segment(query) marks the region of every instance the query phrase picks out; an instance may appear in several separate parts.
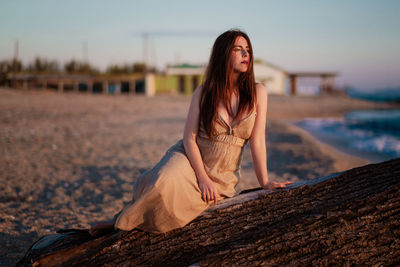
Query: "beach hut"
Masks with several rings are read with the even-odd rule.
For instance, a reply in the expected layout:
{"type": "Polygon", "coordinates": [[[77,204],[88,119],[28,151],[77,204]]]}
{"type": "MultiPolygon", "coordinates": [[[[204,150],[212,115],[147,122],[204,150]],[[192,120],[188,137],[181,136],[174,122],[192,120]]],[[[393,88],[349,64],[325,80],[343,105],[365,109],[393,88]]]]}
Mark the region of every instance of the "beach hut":
{"type": "Polygon", "coordinates": [[[302,95],[322,95],[343,94],[343,92],[336,89],[335,83],[335,79],[338,74],[337,72],[329,71],[331,72],[311,71],[303,71],[301,72],[290,72],[287,74],[290,81],[290,94],[293,95],[299,94],[302,95]]]}
{"type": "Polygon", "coordinates": [[[254,73],[256,82],[263,83],[267,90],[269,94],[285,94],[286,92],[285,88],[285,84],[287,77],[286,71],[279,67],[270,63],[263,61],[259,60],[255,60],[254,65],[254,73]]]}
{"type": "Polygon", "coordinates": [[[164,74],[160,74],[156,76],[156,92],[160,93],[165,92],[171,92],[185,94],[190,94],[201,84],[202,80],[205,70],[205,66],[201,65],[185,64],[167,66],[166,70],[164,74]]]}

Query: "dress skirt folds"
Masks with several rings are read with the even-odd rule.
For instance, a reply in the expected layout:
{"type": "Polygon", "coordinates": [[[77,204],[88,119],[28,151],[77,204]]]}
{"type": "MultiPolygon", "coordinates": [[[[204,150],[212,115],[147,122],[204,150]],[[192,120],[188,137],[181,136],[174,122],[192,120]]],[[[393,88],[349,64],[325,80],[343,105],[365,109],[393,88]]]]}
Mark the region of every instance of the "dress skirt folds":
{"type": "MultiPolygon", "coordinates": [[[[130,230],[137,228],[145,231],[163,233],[186,225],[202,213],[212,202],[207,203],[202,200],[200,191],[195,173],[185,153],[182,139],[168,150],[158,164],[138,178],[134,185],[133,200],[123,208],[116,218],[115,227],[122,230],[130,230]]],[[[216,136],[212,141],[208,138],[201,127],[196,141],[199,147],[206,171],[216,186],[218,191],[222,198],[235,196],[235,187],[240,178],[240,167],[243,149],[253,129],[256,114],[254,110],[249,116],[241,120],[232,127],[219,116],[215,122],[216,136]]]]}

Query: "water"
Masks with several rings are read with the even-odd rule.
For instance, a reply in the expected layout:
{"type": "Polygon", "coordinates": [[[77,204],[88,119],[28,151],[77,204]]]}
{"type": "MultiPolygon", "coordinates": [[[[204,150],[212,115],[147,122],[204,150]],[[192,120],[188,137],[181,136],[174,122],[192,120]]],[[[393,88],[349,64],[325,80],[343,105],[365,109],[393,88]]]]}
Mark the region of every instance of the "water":
{"type": "Polygon", "coordinates": [[[400,157],[400,109],[393,109],[389,110],[363,110],[346,113],[343,119],[333,119],[327,118],[307,119],[297,122],[296,125],[308,131],[317,138],[346,153],[365,158],[373,162],[378,162],[395,158],[400,157]]]}
{"type": "Polygon", "coordinates": [[[383,88],[372,90],[367,91],[354,88],[348,88],[347,92],[350,97],[353,98],[361,99],[366,100],[377,102],[400,102],[400,87],[396,87],[398,88],[383,88]]]}

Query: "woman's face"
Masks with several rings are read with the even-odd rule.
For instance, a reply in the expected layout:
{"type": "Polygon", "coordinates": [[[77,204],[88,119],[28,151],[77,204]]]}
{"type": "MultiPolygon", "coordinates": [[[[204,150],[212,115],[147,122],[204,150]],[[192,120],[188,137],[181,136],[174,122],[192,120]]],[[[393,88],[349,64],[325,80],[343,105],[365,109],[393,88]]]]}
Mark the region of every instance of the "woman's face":
{"type": "Polygon", "coordinates": [[[235,72],[242,73],[247,71],[250,60],[250,54],[249,47],[247,41],[244,37],[240,36],[238,36],[235,41],[231,56],[231,60],[233,67],[233,71],[235,72]]]}

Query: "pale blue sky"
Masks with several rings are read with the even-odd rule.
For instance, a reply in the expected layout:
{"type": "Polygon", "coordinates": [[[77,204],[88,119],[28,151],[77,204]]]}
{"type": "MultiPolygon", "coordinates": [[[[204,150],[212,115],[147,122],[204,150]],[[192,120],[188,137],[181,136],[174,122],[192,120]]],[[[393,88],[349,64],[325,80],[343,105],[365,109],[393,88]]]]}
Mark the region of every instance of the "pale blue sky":
{"type": "Polygon", "coordinates": [[[189,1],[150,1],[108,1],[72,0],[68,1],[48,0],[27,1],[9,0],[1,0],[0,5],[0,60],[13,57],[14,41],[19,39],[19,56],[25,64],[31,61],[37,56],[58,60],[62,64],[72,58],[83,59],[83,43],[87,40],[89,62],[103,69],[110,64],[130,63],[143,60],[143,55],[141,32],[160,32],[203,33],[197,35],[158,35],[150,39],[149,61],[163,69],[167,63],[185,62],[192,63],[206,63],[213,43],[218,34],[230,28],[240,28],[248,33],[252,41],[256,58],[265,60],[290,71],[324,70],[337,71],[341,74],[338,80],[339,85],[350,85],[366,89],[400,85],[400,1],[394,0],[328,0],[235,1],[189,1]]]}

